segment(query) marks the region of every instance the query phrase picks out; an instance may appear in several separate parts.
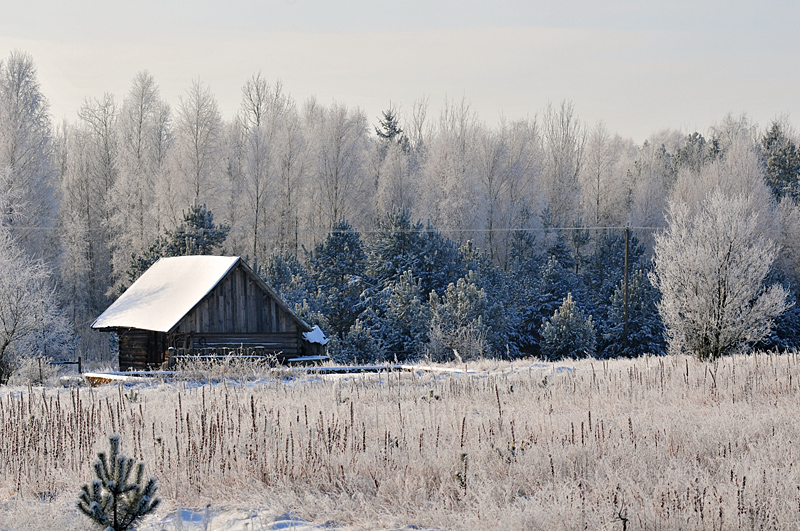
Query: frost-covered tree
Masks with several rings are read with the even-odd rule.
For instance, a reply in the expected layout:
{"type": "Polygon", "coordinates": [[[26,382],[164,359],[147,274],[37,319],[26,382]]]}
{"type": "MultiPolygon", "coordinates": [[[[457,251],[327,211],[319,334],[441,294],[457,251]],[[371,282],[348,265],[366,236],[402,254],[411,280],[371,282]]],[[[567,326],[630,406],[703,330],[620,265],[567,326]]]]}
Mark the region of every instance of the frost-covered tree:
{"type": "Polygon", "coordinates": [[[55,295],[55,287],[50,278],[50,272],[42,261],[30,259],[15,241],[7,229],[3,228],[0,231],[0,383],[6,382],[17,357],[25,355],[54,356],[66,354],[71,340],[72,333],[66,320],[60,312],[55,295]]]}
{"type": "Polygon", "coordinates": [[[366,118],[362,111],[349,109],[342,105],[336,104],[327,109],[321,108],[307,109],[307,113],[310,118],[311,149],[313,154],[310,167],[312,192],[311,216],[315,229],[330,230],[336,222],[342,219],[349,219],[356,223],[370,218],[373,201],[371,189],[368,182],[366,165],[369,149],[369,141],[366,118]]]}
{"type": "Polygon", "coordinates": [[[466,100],[462,99],[459,103],[447,101],[438,120],[436,132],[427,142],[425,163],[421,169],[421,207],[423,215],[437,227],[454,237],[469,237],[464,231],[474,228],[478,211],[474,208],[475,200],[478,196],[472,150],[477,121],[476,115],[466,100]]]}
{"type": "Polygon", "coordinates": [[[423,299],[420,280],[414,277],[410,270],[401,275],[397,281],[386,288],[386,297],[376,297],[372,300],[381,300],[381,307],[370,307],[371,314],[379,314],[371,319],[375,323],[372,327],[373,334],[379,337],[385,351],[391,356],[395,356],[400,360],[413,359],[422,354],[428,339],[428,331],[430,319],[430,307],[427,299],[423,299]]]}
{"type": "Polygon", "coordinates": [[[366,257],[360,235],[347,221],[341,220],[335,224],[324,242],[319,243],[308,256],[309,268],[317,289],[316,297],[319,311],[325,315],[330,328],[327,332],[342,337],[351,327],[362,310],[360,297],[365,285],[364,275],[366,264],[366,257]]]}
{"type": "Polygon", "coordinates": [[[393,143],[387,145],[378,170],[376,193],[376,212],[390,212],[397,209],[408,208],[413,208],[418,199],[417,181],[411,171],[409,153],[399,144],[393,143]]]}
{"type": "Polygon", "coordinates": [[[209,87],[196,79],[180,100],[178,109],[175,132],[176,162],[180,188],[174,192],[183,200],[185,204],[210,195],[217,181],[218,174],[222,169],[222,121],[216,100],[209,87]]]}
{"type": "Polygon", "coordinates": [[[360,320],[356,320],[344,337],[340,338],[334,338],[329,345],[328,350],[329,355],[335,360],[340,363],[372,363],[385,361],[386,357],[385,353],[379,341],[373,335],[371,329],[360,320]]]}
{"type": "MultiPolygon", "coordinates": [[[[683,136],[676,131],[664,131],[651,137],[642,144],[631,167],[626,174],[626,185],[629,191],[627,222],[632,226],[656,228],[665,226],[665,209],[677,177],[671,153],[683,142],[683,136]]],[[[652,248],[651,230],[640,234],[643,245],[647,248],[652,248]]]]}
{"type": "Polygon", "coordinates": [[[580,188],[579,177],[582,165],[585,140],[585,132],[574,113],[574,108],[571,103],[563,102],[557,109],[549,105],[544,114],[542,125],[544,156],[544,166],[542,176],[542,192],[545,200],[550,209],[553,221],[557,225],[564,226],[577,216],[580,197],[580,188]]]}
{"type": "Polygon", "coordinates": [[[583,160],[580,168],[581,202],[584,219],[589,220],[589,224],[595,226],[608,226],[625,222],[626,204],[628,192],[624,179],[626,169],[624,165],[634,150],[632,143],[610,133],[602,121],[587,135],[583,160]]]}
{"type": "Polygon", "coordinates": [[[560,305],[565,297],[574,290],[580,290],[578,277],[570,270],[563,267],[559,262],[556,257],[551,255],[545,259],[544,263],[537,261],[532,263],[541,263],[540,269],[533,279],[528,279],[523,276],[520,283],[521,274],[516,275],[517,283],[521,289],[516,291],[517,295],[516,300],[518,316],[518,323],[514,339],[520,351],[532,355],[539,355],[542,342],[541,332],[544,322],[551,317],[560,305]]]}
{"type": "Polygon", "coordinates": [[[54,147],[48,101],[42,93],[37,78],[37,71],[31,55],[20,51],[12,51],[6,59],[0,62],[0,186],[4,195],[5,207],[2,213],[2,224],[8,228],[19,245],[32,256],[40,257],[51,263],[56,255],[55,234],[52,230],[56,212],[56,186],[53,153],[54,147]]]}
{"type": "Polygon", "coordinates": [[[455,283],[450,283],[441,298],[434,291],[430,295],[430,303],[431,317],[429,333],[429,341],[430,357],[439,360],[452,359],[453,351],[457,351],[460,358],[471,360],[491,355],[491,346],[488,341],[492,309],[485,291],[479,287],[475,272],[471,272],[465,277],[461,278],[455,283]]]}
{"type": "Polygon", "coordinates": [[[773,121],[768,129],[761,138],[760,143],[761,156],[764,162],[767,182],[776,198],[790,197],[796,201],[800,199],[800,150],[789,132],[788,125],[779,121],[773,121]]]}
{"type": "MultiPolygon", "coordinates": [[[[588,295],[587,301],[601,312],[593,314],[599,318],[606,313],[603,309],[609,307],[615,289],[624,276],[625,252],[625,237],[623,232],[616,231],[604,233],[596,242],[594,251],[588,260],[582,276],[588,295]]],[[[628,266],[630,271],[643,267],[645,250],[636,237],[630,234],[628,245],[628,266]]]]}
{"type": "Polygon", "coordinates": [[[596,347],[595,330],[591,315],[587,317],[576,305],[570,292],[561,305],[554,313],[551,318],[543,324],[540,333],[542,338],[541,347],[541,353],[544,358],[551,361],[559,360],[565,358],[581,358],[594,356],[596,347]]]}
{"type": "MultiPolygon", "coordinates": [[[[168,154],[172,146],[171,111],[169,105],[160,98],[160,92],[152,75],[142,70],[134,76],[130,89],[123,100],[121,108],[114,110],[114,137],[113,180],[103,182],[110,192],[107,203],[113,209],[109,225],[114,230],[114,265],[118,275],[124,271],[131,253],[144,251],[154,235],[175,222],[179,211],[175,211],[176,192],[169,177],[168,154]]],[[[97,117],[90,122],[102,124],[108,120],[103,117],[109,113],[93,113],[97,117]]],[[[87,121],[87,113],[83,112],[82,119],[87,121]]]]}
{"type": "Polygon", "coordinates": [[[134,459],[120,454],[120,438],[113,435],[110,439],[110,453],[98,452],[98,459],[93,466],[97,478],[89,485],[83,485],[77,506],[79,510],[91,520],[94,527],[99,530],[126,531],[147,515],[153,512],[160,503],[160,499],[155,497],[157,487],[155,478],[150,478],[145,483],[143,461],[136,465],[134,459]],[[131,478],[135,468],[135,477],[131,478]]]}
{"type": "Polygon", "coordinates": [[[684,144],[676,150],[672,158],[674,166],[678,171],[685,170],[695,173],[699,173],[704,166],[709,163],[714,161],[720,154],[719,142],[715,138],[708,141],[699,132],[694,132],[686,137],[684,144]]]}
{"type": "Polygon", "coordinates": [[[380,288],[395,282],[407,271],[411,271],[415,278],[419,278],[421,293],[425,299],[431,291],[442,292],[448,284],[455,281],[464,274],[461,254],[453,241],[443,235],[430,224],[425,225],[420,221],[413,222],[411,210],[399,209],[387,214],[385,218],[379,221],[376,233],[367,246],[368,275],[376,280],[380,288]]]}
{"type": "Polygon", "coordinates": [[[767,335],[776,319],[787,307],[787,292],[783,286],[776,284],[768,286],[764,282],[777,255],[777,246],[760,230],[759,213],[751,211],[748,199],[742,195],[729,196],[717,189],[692,213],[687,205],[675,201],[670,204],[668,229],[656,237],[654,268],[649,277],[661,293],[659,311],[667,330],[669,347],[672,352],[690,352],[702,360],[712,359],[747,348],[767,335]]]}
{"type": "Polygon", "coordinates": [[[280,225],[282,195],[283,185],[281,176],[287,148],[287,136],[292,133],[288,128],[295,112],[293,101],[284,93],[280,81],[271,87],[260,73],[251,77],[242,88],[242,101],[239,114],[242,127],[242,163],[244,190],[247,200],[246,218],[249,225],[248,230],[252,244],[250,249],[251,255],[263,258],[273,249],[276,243],[268,234],[274,234],[280,225]]]}
{"type": "Polygon", "coordinates": [[[287,251],[272,253],[263,265],[256,264],[254,268],[264,281],[278,293],[281,297],[291,308],[298,304],[302,304],[304,300],[309,300],[315,291],[314,283],[308,270],[299,261],[294,254],[287,251]]]}

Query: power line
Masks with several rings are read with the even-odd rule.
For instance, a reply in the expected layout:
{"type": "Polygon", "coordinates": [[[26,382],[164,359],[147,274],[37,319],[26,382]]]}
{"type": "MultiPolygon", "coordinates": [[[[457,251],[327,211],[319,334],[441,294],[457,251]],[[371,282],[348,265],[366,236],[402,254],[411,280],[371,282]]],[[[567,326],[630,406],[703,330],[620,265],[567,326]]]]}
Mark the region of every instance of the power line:
{"type": "MultiPolygon", "coordinates": [[[[413,234],[430,233],[483,233],[538,232],[579,231],[587,230],[591,231],[610,230],[664,230],[665,226],[636,226],[622,225],[620,226],[584,226],[562,227],[502,228],[487,229],[483,228],[441,228],[437,227],[420,229],[396,230],[386,230],[374,229],[362,230],[354,229],[354,231],[363,234],[379,234],[384,232],[413,234]]],[[[115,231],[100,227],[94,228],[83,228],[71,229],[64,227],[21,226],[13,225],[3,227],[10,230],[17,230],[47,232],[89,232],[93,233],[102,232],[114,233],[115,231]]],[[[260,230],[260,234],[341,234],[347,232],[322,229],[301,229],[286,231],[270,229],[260,230]]],[[[200,234],[218,232],[205,229],[188,231],[187,234],[200,234]]],[[[148,235],[160,235],[165,231],[146,230],[141,232],[148,235]]],[[[247,227],[236,232],[240,233],[249,230],[247,227]]]]}

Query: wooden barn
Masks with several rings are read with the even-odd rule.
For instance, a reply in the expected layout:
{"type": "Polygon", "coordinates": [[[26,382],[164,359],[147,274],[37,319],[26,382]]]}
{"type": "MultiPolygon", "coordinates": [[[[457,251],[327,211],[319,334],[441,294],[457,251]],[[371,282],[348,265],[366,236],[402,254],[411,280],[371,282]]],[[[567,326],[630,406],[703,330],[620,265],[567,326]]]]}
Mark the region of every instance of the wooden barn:
{"type": "Polygon", "coordinates": [[[91,326],[96,330],[116,332],[119,338],[119,371],[153,369],[163,365],[170,355],[217,353],[234,349],[252,354],[276,354],[282,359],[323,355],[324,336],[318,328],[313,329],[294,313],[267,284],[262,281],[239,257],[201,256],[161,258],[120,296],[91,326]]]}

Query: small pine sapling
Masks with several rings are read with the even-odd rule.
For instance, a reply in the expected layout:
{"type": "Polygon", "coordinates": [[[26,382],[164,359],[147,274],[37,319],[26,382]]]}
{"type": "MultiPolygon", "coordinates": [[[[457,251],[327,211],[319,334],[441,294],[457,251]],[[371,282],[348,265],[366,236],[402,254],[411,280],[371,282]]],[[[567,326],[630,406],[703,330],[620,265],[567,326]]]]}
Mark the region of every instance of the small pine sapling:
{"type": "Polygon", "coordinates": [[[154,510],[160,504],[160,499],[154,497],[157,487],[155,478],[151,478],[143,485],[144,463],[140,462],[136,467],[136,478],[134,483],[129,482],[135,460],[119,454],[120,441],[118,436],[110,436],[110,453],[107,457],[104,451],[98,453],[99,460],[93,464],[98,479],[94,480],[91,486],[83,484],[77,505],[80,511],[92,520],[97,529],[119,531],[130,530],[135,523],[154,510]]]}

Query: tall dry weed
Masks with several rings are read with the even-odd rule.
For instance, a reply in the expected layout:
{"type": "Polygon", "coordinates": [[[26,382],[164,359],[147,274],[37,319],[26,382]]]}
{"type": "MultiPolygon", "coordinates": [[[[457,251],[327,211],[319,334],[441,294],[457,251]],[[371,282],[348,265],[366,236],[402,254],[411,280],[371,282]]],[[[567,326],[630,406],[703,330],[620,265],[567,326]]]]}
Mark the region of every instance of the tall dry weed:
{"type": "Polygon", "coordinates": [[[158,478],[164,505],[278,504],[312,521],[335,521],[354,527],[414,525],[451,529],[622,529],[622,517],[629,529],[678,529],[787,528],[800,525],[800,474],[793,462],[800,430],[795,411],[800,397],[798,355],[758,354],[725,358],[708,365],[683,356],[613,361],[586,360],[565,364],[511,364],[472,374],[407,372],[328,378],[313,377],[242,384],[192,385],[189,381],[150,387],[53,390],[4,390],[0,396],[0,498],[45,503],[73,497],[90,472],[87,464],[111,433],[120,433],[126,454],[147,463],[149,473],[158,478]]]}

